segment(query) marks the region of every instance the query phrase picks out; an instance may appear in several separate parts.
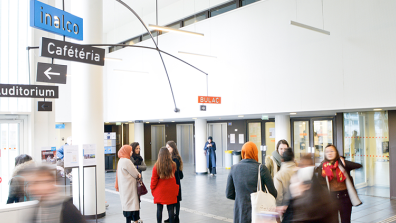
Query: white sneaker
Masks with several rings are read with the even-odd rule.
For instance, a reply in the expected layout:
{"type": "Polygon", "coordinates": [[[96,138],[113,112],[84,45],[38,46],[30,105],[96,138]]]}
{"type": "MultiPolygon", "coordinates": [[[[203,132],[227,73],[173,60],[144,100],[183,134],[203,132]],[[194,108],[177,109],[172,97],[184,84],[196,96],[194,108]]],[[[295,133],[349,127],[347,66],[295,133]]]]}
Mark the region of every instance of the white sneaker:
{"type": "Polygon", "coordinates": [[[144,222],[140,219],[139,218],[138,223],[142,223],[144,222]]]}

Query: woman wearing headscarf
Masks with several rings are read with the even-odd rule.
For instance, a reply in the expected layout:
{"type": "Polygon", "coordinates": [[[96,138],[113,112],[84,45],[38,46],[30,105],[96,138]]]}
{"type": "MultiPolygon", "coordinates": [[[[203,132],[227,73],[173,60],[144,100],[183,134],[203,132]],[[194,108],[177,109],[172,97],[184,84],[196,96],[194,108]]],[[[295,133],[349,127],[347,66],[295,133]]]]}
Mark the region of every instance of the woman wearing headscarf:
{"type": "Polygon", "coordinates": [[[141,175],[135,167],[130,159],[132,155],[132,147],[128,145],[125,145],[119,150],[118,155],[119,158],[116,175],[115,190],[119,191],[123,212],[125,218],[126,216],[126,222],[129,223],[133,222],[137,223],[140,218],[140,214],[139,212],[140,208],[140,204],[139,197],[137,191],[137,179],[142,177],[141,175]]]}
{"type": "Polygon", "coordinates": [[[275,174],[280,170],[282,161],[282,157],[284,152],[289,146],[288,142],[285,140],[283,139],[279,141],[276,146],[276,150],[272,153],[272,156],[266,156],[265,160],[265,164],[268,169],[270,172],[272,178],[274,178],[275,174]]]}
{"type": "Polygon", "coordinates": [[[207,167],[209,171],[212,176],[216,174],[216,145],[214,141],[213,143],[213,138],[210,136],[209,138],[208,136],[208,140],[205,144],[204,148],[205,154],[207,157],[207,167]]]}
{"type": "Polygon", "coordinates": [[[29,201],[30,199],[29,195],[25,189],[25,184],[26,180],[20,173],[24,171],[22,170],[28,169],[34,166],[34,162],[32,159],[32,157],[26,154],[21,154],[15,158],[15,168],[13,172],[12,178],[10,181],[9,194],[7,202],[7,204],[20,202],[29,201]]]}
{"type": "MultiPolygon", "coordinates": [[[[242,161],[231,167],[231,171],[227,179],[226,196],[228,199],[235,200],[233,223],[250,223],[252,216],[251,197],[250,199],[251,193],[257,192],[258,176],[258,167],[261,165],[258,162],[258,150],[256,145],[252,142],[248,142],[243,145],[241,154],[242,156],[242,161]]],[[[262,188],[268,187],[268,192],[276,198],[277,194],[272,178],[267,168],[262,164],[260,170],[262,188]]]]}

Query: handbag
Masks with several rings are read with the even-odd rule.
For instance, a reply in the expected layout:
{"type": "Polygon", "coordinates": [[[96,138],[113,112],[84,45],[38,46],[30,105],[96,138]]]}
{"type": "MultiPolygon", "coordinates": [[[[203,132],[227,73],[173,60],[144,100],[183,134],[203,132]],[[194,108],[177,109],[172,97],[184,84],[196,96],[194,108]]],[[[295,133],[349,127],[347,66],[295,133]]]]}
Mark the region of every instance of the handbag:
{"type": "Polygon", "coordinates": [[[276,218],[278,214],[279,213],[275,212],[276,206],[276,201],[275,197],[271,195],[268,191],[267,187],[265,186],[267,193],[262,190],[261,180],[261,176],[260,171],[261,165],[260,163],[258,171],[258,175],[257,192],[251,193],[252,218],[252,223],[261,223],[265,222],[272,223],[277,223],[276,218]]]}
{"type": "Polygon", "coordinates": [[[147,189],[141,179],[137,179],[137,192],[139,196],[140,196],[144,195],[148,193],[147,189]]]}

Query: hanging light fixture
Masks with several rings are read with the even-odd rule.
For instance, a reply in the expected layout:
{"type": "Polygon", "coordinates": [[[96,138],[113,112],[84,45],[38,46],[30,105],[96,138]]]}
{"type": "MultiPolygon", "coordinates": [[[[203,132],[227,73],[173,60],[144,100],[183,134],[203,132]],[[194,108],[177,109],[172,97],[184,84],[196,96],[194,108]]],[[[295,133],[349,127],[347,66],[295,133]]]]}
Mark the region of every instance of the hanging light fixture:
{"type": "Polygon", "coordinates": [[[195,32],[188,31],[177,29],[172,28],[168,27],[161,26],[149,24],[148,28],[154,28],[152,29],[158,30],[170,32],[175,32],[185,34],[189,34],[193,35],[204,36],[204,34],[195,32]]]}
{"type": "Polygon", "coordinates": [[[325,30],[314,27],[300,23],[299,22],[291,21],[291,25],[297,26],[303,28],[318,32],[328,35],[330,35],[330,32],[325,30]]]}

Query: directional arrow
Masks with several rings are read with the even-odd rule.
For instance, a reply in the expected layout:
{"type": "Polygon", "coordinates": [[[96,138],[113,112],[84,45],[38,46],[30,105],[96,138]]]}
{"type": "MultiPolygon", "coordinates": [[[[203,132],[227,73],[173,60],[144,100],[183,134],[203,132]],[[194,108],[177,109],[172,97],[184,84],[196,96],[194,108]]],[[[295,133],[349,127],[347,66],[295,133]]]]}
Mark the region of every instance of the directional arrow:
{"type": "Polygon", "coordinates": [[[61,73],[50,72],[52,69],[52,67],[50,67],[43,73],[49,78],[47,79],[51,79],[50,75],[55,75],[59,76],[60,74],[61,73]]]}
{"type": "Polygon", "coordinates": [[[43,110],[47,110],[44,108],[46,108],[50,107],[45,105],[45,104],[45,103],[41,105],[43,106],[41,106],[43,110]]]}
{"type": "Polygon", "coordinates": [[[45,111],[47,112],[52,111],[52,102],[48,101],[38,101],[38,111],[45,111]]]}

